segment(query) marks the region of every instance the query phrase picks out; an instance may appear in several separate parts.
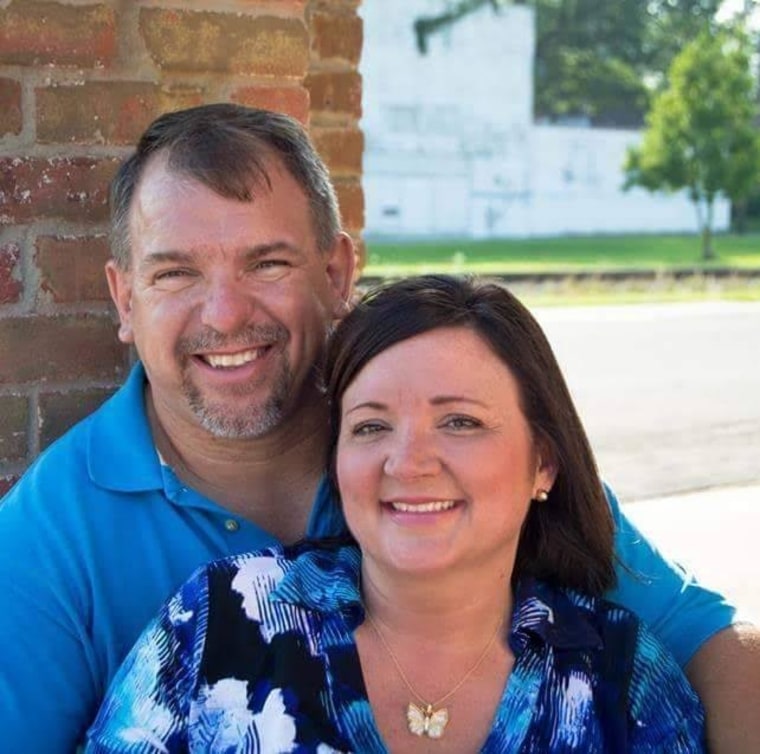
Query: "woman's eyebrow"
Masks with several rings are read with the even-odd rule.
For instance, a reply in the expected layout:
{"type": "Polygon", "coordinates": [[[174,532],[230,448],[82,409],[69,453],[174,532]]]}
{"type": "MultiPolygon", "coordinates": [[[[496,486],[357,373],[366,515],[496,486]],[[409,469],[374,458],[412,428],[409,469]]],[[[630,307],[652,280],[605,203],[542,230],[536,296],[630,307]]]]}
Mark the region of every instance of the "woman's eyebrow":
{"type": "Polygon", "coordinates": [[[367,401],[357,404],[346,411],[346,415],[363,408],[381,411],[387,410],[387,405],[380,402],[372,401],[367,401]]]}
{"type": "Polygon", "coordinates": [[[466,403],[484,407],[486,407],[487,404],[480,400],[462,395],[440,395],[432,397],[429,402],[433,405],[439,406],[454,403],[466,403]]]}

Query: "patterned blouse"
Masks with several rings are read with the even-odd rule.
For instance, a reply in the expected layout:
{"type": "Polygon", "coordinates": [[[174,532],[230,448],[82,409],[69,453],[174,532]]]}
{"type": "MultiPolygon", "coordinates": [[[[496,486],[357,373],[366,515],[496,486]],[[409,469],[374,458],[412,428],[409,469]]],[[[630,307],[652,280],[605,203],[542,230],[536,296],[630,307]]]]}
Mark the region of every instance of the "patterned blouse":
{"type": "MultiPolygon", "coordinates": [[[[360,554],[354,546],[335,548],[271,549],[218,561],[198,571],[167,604],[127,657],[88,735],[87,752],[120,752],[138,754],[164,752],[257,753],[291,752],[379,754],[387,751],[378,731],[367,695],[352,631],[365,619],[358,589],[360,554]]],[[[638,753],[689,754],[703,751],[703,710],[674,660],[630,612],[613,604],[529,580],[518,586],[508,641],[516,659],[482,750],[483,754],[638,753]]]]}

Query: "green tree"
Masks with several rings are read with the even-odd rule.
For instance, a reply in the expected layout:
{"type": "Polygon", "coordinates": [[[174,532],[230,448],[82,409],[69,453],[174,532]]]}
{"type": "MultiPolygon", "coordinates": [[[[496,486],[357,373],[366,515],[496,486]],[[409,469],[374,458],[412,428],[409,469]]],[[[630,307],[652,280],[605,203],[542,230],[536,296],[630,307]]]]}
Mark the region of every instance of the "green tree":
{"type": "Polygon", "coordinates": [[[596,0],[533,0],[536,14],[535,115],[539,120],[560,121],[570,118],[580,118],[594,125],[634,126],[641,123],[648,104],[648,92],[638,66],[647,19],[644,3],[639,0],[623,0],[601,3],[596,0]]]}
{"type": "Polygon", "coordinates": [[[721,29],[717,31],[705,30],[674,58],[668,74],[668,86],[655,98],[646,119],[647,126],[640,146],[629,150],[626,163],[626,187],[640,186],[650,190],[676,191],[686,189],[696,209],[698,225],[702,235],[702,255],[705,260],[714,258],[712,242],[714,201],[721,193],[734,202],[749,195],[760,178],[760,135],[754,123],[756,113],[753,78],[750,72],[750,46],[746,36],[738,30],[721,29]]]}
{"type": "MultiPolygon", "coordinates": [[[[705,27],[713,23],[722,0],[617,0],[610,2],[595,0],[510,0],[516,4],[533,5],[536,14],[535,115],[539,120],[556,121],[580,118],[594,125],[639,127],[649,106],[652,92],[665,78],[665,73],[674,55],[705,27]]],[[[509,0],[441,0],[441,12],[416,19],[415,30],[418,48],[425,53],[429,36],[488,5],[496,12],[509,4],[509,0]]]]}

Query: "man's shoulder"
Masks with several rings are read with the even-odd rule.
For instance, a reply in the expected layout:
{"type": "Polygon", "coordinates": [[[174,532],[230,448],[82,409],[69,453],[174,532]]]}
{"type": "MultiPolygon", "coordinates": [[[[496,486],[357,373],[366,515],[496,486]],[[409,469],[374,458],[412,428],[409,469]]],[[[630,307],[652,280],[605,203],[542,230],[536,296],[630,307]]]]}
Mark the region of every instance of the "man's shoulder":
{"type": "Polygon", "coordinates": [[[74,482],[78,485],[87,483],[87,464],[86,460],[91,428],[93,424],[95,414],[102,410],[102,407],[78,422],[39,454],[15,485],[11,489],[5,498],[9,501],[17,497],[36,496],[39,492],[66,488],[67,483],[74,482]]]}
{"type": "Polygon", "coordinates": [[[119,388],[98,408],[75,424],[39,454],[20,479],[11,489],[0,505],[19,498],[34,497],[56,491],[63,493],[75,489],[86,495],[88,489],[95,487],[109,488],[108,478],[123,473],[134,474],[139,467],[138,454],[144,458],[147,448],[153,454],[152,443],[142,401],[142,386],[144,374],[140,368],[135,368],[126,383],[119,388]]]}

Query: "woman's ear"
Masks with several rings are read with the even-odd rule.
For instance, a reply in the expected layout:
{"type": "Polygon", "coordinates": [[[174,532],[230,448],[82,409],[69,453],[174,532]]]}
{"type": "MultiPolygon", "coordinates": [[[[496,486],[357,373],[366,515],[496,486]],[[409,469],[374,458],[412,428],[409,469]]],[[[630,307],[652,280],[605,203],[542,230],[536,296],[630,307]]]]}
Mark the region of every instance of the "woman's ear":
{"type": "Polygon", "coordinates": [[[541,439],[536,442],[536,466],[534,478],[534,489],[537,490],[551,491],[556,479],[559,470],[555,451],[548,441],[541,439]]]}

